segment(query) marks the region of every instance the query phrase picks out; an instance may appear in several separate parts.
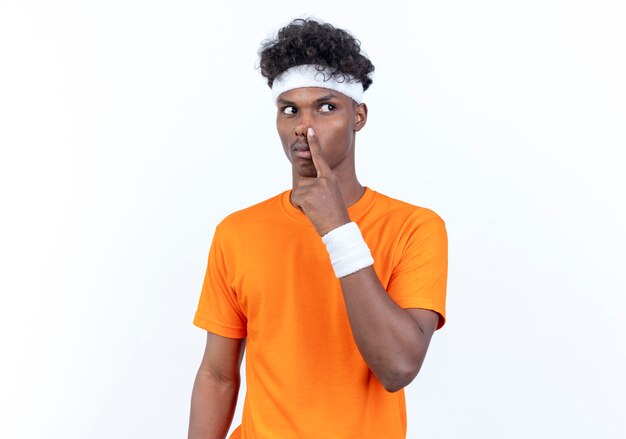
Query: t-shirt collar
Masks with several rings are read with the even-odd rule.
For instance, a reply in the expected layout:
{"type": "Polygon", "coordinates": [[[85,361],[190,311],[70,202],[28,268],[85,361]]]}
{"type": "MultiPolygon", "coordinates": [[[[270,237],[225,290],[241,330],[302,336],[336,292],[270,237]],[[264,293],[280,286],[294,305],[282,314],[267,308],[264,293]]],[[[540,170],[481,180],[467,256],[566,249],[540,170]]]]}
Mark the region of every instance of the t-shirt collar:
{"type": "MultiPolygon", "coordinates": [[[[358,221],[365,213],[375,199],[376,192],[366,186],[363,195],[351,206],[347,208],[350,218],[354,221],[358,221]]],[[[310,223],[305,214],[291,204],[290,197],[291,193],[291,189],[283,192],[279,198],[281,207],[286,215],[298,222],[305,223],[310,223]]]]}

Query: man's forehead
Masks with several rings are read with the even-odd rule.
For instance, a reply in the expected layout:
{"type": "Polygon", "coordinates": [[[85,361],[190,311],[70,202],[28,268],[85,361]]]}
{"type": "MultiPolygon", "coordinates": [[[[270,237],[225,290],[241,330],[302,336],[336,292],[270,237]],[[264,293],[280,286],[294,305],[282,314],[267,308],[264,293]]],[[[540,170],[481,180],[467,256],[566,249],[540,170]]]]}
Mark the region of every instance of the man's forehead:
{"type": "Polygon", "coordinates": [[[302,87],[296,88],[284,92],[279,95],[277,102],[296,102],[301,101],[305,102],[309,101],[312,102],[325,99],[330,99],[332,98],[341,100],[344,99],[351,100],[351,98],[341,93],[334,90],[320,87],[302,87]]]}

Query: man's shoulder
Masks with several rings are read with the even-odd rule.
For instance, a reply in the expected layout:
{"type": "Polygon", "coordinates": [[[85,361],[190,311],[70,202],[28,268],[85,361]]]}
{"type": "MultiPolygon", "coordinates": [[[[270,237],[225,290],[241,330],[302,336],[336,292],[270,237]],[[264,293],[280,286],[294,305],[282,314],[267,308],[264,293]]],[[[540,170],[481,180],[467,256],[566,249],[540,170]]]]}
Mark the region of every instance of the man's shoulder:
{"type": "Polygon", "coordinates": [[[380,215],[402,219],[412,219],[419,222],[424,222],[432,219],[436,219],[442,222],[444,221],[439,214],[432,209],[416,204],[388,196],[379,192],[376,192],[376,211],[380,215]]]}
{"type": "Polygon", "coordinates": [[[233,212],[226,216],[218,225],[218,229],[231,230],[241,230],[248,227],[257,227],[267,221],[275,221],[281,210],[281,198],[285,192],[284,191],[276,195],[247,207],[233,212]]]}

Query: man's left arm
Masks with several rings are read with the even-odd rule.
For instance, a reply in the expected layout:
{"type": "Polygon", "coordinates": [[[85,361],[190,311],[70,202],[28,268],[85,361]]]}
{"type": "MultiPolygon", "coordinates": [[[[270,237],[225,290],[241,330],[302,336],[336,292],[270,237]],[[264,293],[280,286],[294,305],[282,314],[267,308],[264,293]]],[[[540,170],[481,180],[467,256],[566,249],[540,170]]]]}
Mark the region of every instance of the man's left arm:
{"type": "Polygon", "coordinates": [[[353,336],[361,354],[368,366],[381,382],[387,391],[392,392],[398,391],[411,383],[418,373],[422,365],[432,336],[439,322],[439,314],[433,311],[419,308],[403,309],[393,300],[381,284],[371,265],[356,272],[340,278],[343,295],[353,336]]]}
{"type": "MultiPolygon", "coordinates": [[[[418,373],[424,360],[431,338],[439,323],[439,314],[431,310],[416,308],[405,309],[398,305],[382,285],[372,265],[339,277],[353,337],[364,360],[388,392],[398,391],[410,383],[418,373]]],[[[325,161],[319,142],[312,128],[309,128],[307,138],[318,177],[302,179],[292,193],[292,202],[304,212],[321,237],[350,221],[336,177],[325,161]]],[[[412,289],[412,285],[402,285],[401,290],[412,289]]]]}

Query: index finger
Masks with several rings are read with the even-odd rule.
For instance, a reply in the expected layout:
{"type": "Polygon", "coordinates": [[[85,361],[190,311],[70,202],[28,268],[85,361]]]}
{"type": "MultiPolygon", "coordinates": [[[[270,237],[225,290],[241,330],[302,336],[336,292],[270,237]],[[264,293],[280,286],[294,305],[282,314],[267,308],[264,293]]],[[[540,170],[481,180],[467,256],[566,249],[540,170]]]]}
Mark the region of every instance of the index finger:
{"type": "Polygon", "coordinates": [[[326,162],[317,137],[312,127],[309,127],[307,131],[307,140],[311,154],[314,165],[317,171],[317,177],[327,176],[333,173],[332,171],[326,162]]]}

